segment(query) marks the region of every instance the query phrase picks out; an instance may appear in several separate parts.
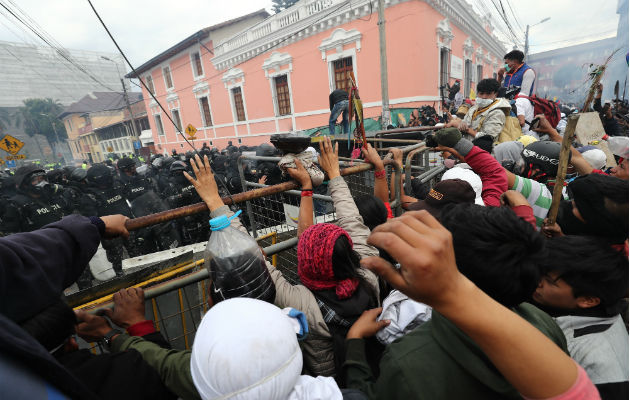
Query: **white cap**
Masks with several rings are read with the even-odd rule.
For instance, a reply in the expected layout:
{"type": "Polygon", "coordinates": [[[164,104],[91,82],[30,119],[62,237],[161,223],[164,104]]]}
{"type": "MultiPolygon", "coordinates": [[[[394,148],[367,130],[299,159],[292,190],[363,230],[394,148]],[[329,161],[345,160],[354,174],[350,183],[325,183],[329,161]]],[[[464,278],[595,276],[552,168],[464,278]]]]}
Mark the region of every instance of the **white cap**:
{"type": "Polygon", "coordinates": [[[483,201],[481,196],[483,187],[482,182],[480,177],[470,169],[464,168],[459,167],[459,164],[454,167],[446,171],[443,175],[441,179],[443,181],[449,179],[459,179],[468,182],[471,186],[475,192],[476,196],[475,200],[475,204],[481,205],[485,205],[483,201]]]}
{"type": "Polygon", "coordinates": [[[595,148],[586,151],[581,154],[589,163],[593,168],[599,170],[603,169],[606,165],[607,158],[605,153],[599,149],[595,148]]]}

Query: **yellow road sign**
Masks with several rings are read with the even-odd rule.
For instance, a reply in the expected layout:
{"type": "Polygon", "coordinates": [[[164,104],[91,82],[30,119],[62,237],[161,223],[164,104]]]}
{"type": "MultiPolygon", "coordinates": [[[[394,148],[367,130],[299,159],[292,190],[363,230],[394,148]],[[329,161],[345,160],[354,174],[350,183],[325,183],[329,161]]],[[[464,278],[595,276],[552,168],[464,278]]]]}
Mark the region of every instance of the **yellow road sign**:
{"type": "Polygon", "coordinates": [[[0,141],[0,149],[1,149],[14,155],[18,153],[20,149],[24,146],[24,143],[14,137],[10,135],[5,135],[0,141]]]}
{"type": "Polygon", "coordinates": [[[196,138],[194,136],[197,131],[197,130],[192,124],[188,124],[188,125],[185,130],[189,137],[189,138],[194,139],[196,138]]]}
{"type": "Polygon", "coordinates": [[[18,154],[16,155],[11,156],[7,156],[4,158],[8,161],[15,160],[26,159],[26,155],[22,154],[18,154]]]}

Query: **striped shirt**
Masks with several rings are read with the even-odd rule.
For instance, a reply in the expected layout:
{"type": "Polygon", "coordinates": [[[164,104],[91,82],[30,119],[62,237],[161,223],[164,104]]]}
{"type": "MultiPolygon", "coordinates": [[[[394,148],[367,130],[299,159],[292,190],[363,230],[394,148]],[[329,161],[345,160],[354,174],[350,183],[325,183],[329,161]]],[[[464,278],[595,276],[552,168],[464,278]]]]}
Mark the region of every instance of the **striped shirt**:
{"type": "MultiPolygon", "coordinates": [[[[520,192],[525,197],[532,208],[536,223],[537,229],[541,228],[551,206],[553,196],[545,184],[538,182],[534,180],[518,176],[515,176],[515,181],[513,186],[511,189],[520,192]]],[[[567,199],[566,186],[563,190],[563,197],[567,199]]]]}

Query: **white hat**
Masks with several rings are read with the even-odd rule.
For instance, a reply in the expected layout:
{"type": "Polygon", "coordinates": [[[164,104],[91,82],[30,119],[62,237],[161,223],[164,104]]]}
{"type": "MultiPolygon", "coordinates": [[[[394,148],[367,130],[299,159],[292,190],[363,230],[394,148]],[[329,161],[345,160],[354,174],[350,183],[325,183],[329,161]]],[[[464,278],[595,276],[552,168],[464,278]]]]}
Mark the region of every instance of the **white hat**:
{"type": "Polygon", "coordinates": [[[596,148],[593,148],[582,153],[582,155],[589,163],[593,168],[599,170],[603,169],[606,165],[607,157],[605,153],[601,150],[596,148]]]}
{"type": "Polygon", "coordinates": [[[468,182],[472,187],[475,192],[476,196],[475,200],[475,204],[484,206],[484,203],[481,196],[483,187],[481,179],[478,175],[471,170],[464,168],[460,168],[458,164],[456,166],[446,171],[443,175],[441,179],[443,181],[449,179],[459,179],[468,182]]]}
{"type": "Polygon", "coordinates": [[[302,357],[296,334],[299,329],[285,311],[267,302],[249,298],[232,298],[221,302],[212,307],[202,320],[197,331],[192,349],[190,365],[193,382],[202,399],[228,398],[233,399],[298,399],[305,398],[302,394],[315,393],[321,394],[321,398],[341,399],[342,395],[333,378],[316,378],[300,376],[303,364],[302,357]]]}

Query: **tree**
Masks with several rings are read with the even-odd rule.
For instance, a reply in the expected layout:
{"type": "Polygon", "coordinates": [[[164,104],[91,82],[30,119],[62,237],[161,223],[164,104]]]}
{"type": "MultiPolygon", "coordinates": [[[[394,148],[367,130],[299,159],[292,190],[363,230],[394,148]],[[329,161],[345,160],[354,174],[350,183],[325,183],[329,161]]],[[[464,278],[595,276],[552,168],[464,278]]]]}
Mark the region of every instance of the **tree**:
{"type": "Polygon", "coordinates": [[[41,134],[47,138],[49,142],[63,141],[67,136],[63,123],[57,117],[63,110],[63,106],[57,101],[50,98],[44,99],[30,99],[24,100],[24,106],[19,109],[19,113],[25,124],[25,132],[30,136],[37,134],[41,134]]]}
{"type": "Polygon", "coordinates": [[[273,5],[272,10],[276,14],[290,7],[298,2],[300,0],[272,0],[273,5]]]}
{"type": "MultiPolygon", "coordinates": [[[[24,129],[25,133],[32,137],[37,134],[43,135],[47,140],[51,149],[55,149],[52,145],[53,142],[61,142],[68,138],[63,124],[57,117],[63,110],[63,106],[56,100],[49,98],[44,99],[28,99],[23,101],[24,105],[18,109],[18,116],[24,123],[24,129]]],[[[39,148],[39,143],[35,137],[34,139],[39,148]]]]}

